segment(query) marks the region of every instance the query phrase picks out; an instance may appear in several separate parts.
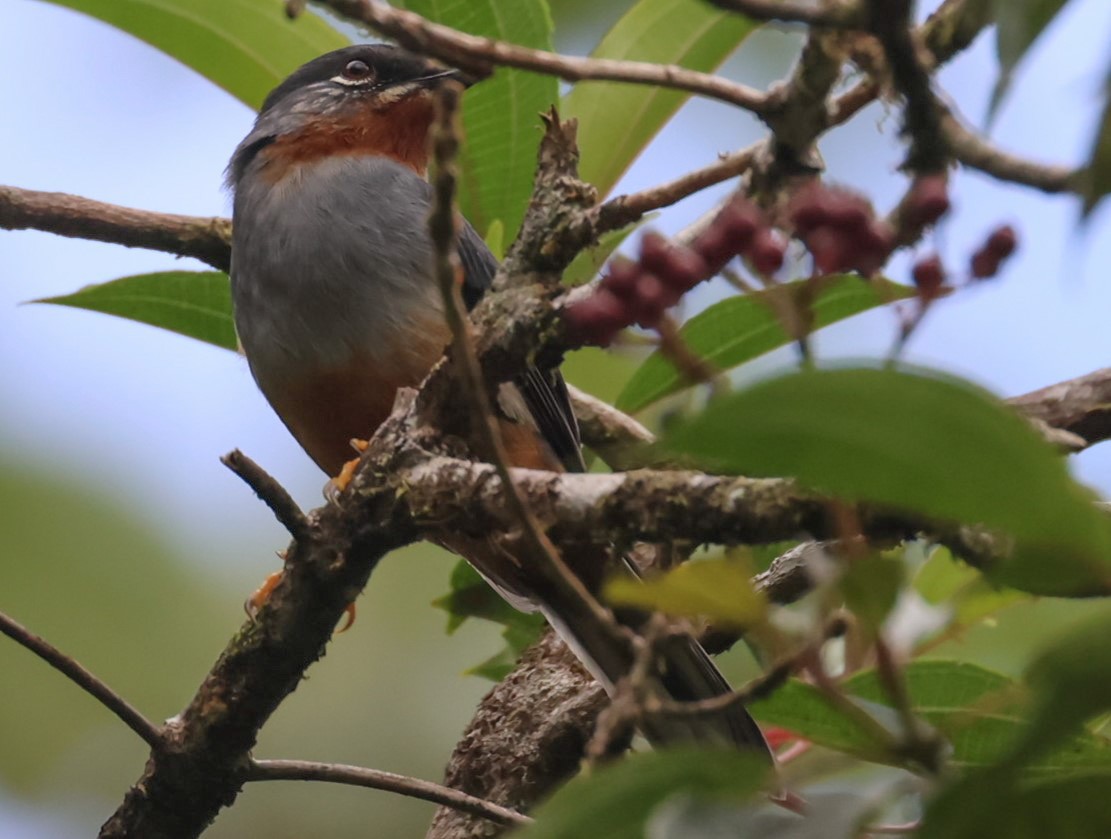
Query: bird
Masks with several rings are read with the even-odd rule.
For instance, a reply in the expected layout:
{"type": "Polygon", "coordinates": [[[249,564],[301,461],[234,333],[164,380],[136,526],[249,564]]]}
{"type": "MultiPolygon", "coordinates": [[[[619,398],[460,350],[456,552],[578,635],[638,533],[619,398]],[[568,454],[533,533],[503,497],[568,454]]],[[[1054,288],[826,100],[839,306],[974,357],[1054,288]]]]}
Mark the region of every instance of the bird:
{"type": "MultiPolygon", "coordinates": [[[[350,440],[368,437],[389,416],[398,388],[418,386],[451,343],[432,264],[433,248],[427,228],[432,189],[427,180],[428,142],[437,88],[449,81],[470,82],[461,72],[393,45],[361,44],[327,53],[301,66],[267,96],[252,128],[234,152],[225,174],[233,197],[231,281],[235,326],[253,378],[275,412],[310,458],[329,476],[337,476],[351,459],[350,440]]],[[[511,465],[559,471],[585,471],[578,428],[565,383],[558,370],[533,368],[498,390],[499,423],[511,465]]],[[[464,556],[514,607],[543,613],[611,693],[633,664],[630,649],[581,628],[572,606],[551,604],[529,575],[527,561],[509,558],[489,541],[459,535],[444,544],[464,556]]],[[[742,706],[736,703],[714,715],[655,720],[641,726],[649,740],[659,743],[694,742],[731,746],[771,756],[761,730],[742,706]]],[[[670,636],[659,650],[658,679],[668,697],[696,701],[725,694],[731,689],[708,655],[688,633],[670,636]]],[[[469,308],[475,306],[491,282],[499,264],[473,226],[462,220],[456,245],[463,274],[462,297],[469,308]]],[[[600,561],[615,552],[602,545],[590,562],[573,564],[590,590],[598,592],[604,568],[615,573],[636,573],[629,560],[600,561]]]]}

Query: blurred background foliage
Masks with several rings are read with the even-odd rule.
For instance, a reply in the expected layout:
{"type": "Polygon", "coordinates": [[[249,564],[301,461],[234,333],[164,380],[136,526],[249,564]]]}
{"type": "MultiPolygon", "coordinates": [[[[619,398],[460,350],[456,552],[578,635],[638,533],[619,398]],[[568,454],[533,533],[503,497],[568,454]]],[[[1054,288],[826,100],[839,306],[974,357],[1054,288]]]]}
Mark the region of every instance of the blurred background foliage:
{"type": "MultiPolygon", "coordinates": [[[[241,358],[120,320],[43,307],[16,308],[19,301],[70,292],[85,283],[168,268],[167,257],[28,233],[0,237],[0,535],[0,608],[73,655],[156,720],[178,712],[242,618],[241,601],[277,562],[272,556],[287,540],[268,514],[216,461],[236,444],[274,471],[305,505],[314,505],[322,481],[255,393],[241,358]]],[[[153,209],[202,214],[226,214],[219,172],[253,117],[247,108],[147,45],[60,4],[105,18],[136,3],[6,1],[0,41],[0,78],[20,127],[0,139],[0,182],[66,191],[153,209]]],[[[256,754],[354,763],[435,779],[487,683],[462,672],[499,648],[498,627],[470,621],[451,637],[430,601],[443,594],[454,559],[423,545],[389,557],[359,601],[359,618],[264,729],[256,754]]],[[[1088,241],[1078,243],[1073,205],[963,174],[956,179],[961,223],[944,228],[937,243],[952,254],[966,251],[990,221],[1004,214],[1029,233],[1019,274],[942,308],[913,347],[912,357],[976,377],[1004,394],[1028,390],[1105,364],[1108,285],[1094,286],[1095,268],[1111,261],[1105,207],[1092,219],[1088,241]]],[[[146,748],[96,703],[16,646],[0,642],[0,836],[90,835],[113,809],[142,766],[146,748]]],[[[1111,16],[1101,0],[1082,0],[1046,35],[998,113],[996,133],[1010,145],[1048,159],[1083,160],[1095,121],[1101,76],[1076,56],[1100,57],[1111,16]],[[1072,76],[1046,69],[1073,66],[1072,76]]],[[[326,785],[250,785],[209,836],[421,836],[432,807],[392,795],[326,785]]],[[[627,173],[597,164],[597,177],[627,191],[669,178],[761,136],[753,119],[712,103],[691,102],[627,173]]],[[[1018,676],[1039,640],[1108,606],[1097,602],[1024,599],[931,650],[1018,676]]],[[[881,205],[897,195],[895,127],[879,105],[822,143],[833,176],[867,190],[881,205]]],[[[353,29],[317,21],[296,41],[272,0],[273,50],[242,72],[233,96],[256,101],[302,49],[322,51],[351,37],[353,29]]],[[[586,54],[633,3],[553,0],[554,47],[586,54]]],[[[784,74],[798,47],[797,33],[765,27],[725,62],[724,73],[760,88],[784,74]]],[[[631,357],[588,350],[573,354],[565,367],[572,382],[611,401],[617,398],[636,365],[631,357]]],[[[973,119],[987,113],[994,55],[983,40],[942,78],[973,119]]],[[[829,356],[873,354],[888,343],[895,323],[878,312],[824,333],[819,343],[829,356]]],[[[207,32],[178,21],[152,28],[217,65],[224,60],[207,32]]],[[[655,221],[663,231],[675,232],[724,193],[722,185],[655,221]]],[[[1107,455],[1094,452],[1080,459],[1081,475],[1108,491],[1107,455]]],[[[727,674],[738,679],[755,670],[749,655],[738,648],[722,658],[727,674]]],[[[196,10],[233,20],[247,5],[210,0],[196,10]]],[[[751,378],[792,362],[784,353],[752,365],[743,375],[751,378]]],[[[693,311],[721,296],[723,288],[713,283],[687,298],[693,311]]],[[[498,197],[473,198],[472,215],[498,197]]]]}

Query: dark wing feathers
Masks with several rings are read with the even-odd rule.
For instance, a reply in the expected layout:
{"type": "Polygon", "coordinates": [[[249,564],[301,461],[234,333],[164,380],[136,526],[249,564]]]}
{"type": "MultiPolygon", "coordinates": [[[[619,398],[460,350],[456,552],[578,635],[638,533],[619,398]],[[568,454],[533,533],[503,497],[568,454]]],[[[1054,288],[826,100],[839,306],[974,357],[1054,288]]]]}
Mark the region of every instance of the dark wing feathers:
{"type": "MultiPolygon", "coordinates": [[[[572,409],[566,385],[558,369],[543,370],[531,366],[528,371],[515,382],[539,431],[555,455],[569,471],[584,471],[578,425],[572,409]]],[[[462,296],[469,310],[475,306],[491,283],[498,267],[497,261],[485,243],[469,223],[464,222],[459,232],[458,253],[464,272],[462,296]]]]}

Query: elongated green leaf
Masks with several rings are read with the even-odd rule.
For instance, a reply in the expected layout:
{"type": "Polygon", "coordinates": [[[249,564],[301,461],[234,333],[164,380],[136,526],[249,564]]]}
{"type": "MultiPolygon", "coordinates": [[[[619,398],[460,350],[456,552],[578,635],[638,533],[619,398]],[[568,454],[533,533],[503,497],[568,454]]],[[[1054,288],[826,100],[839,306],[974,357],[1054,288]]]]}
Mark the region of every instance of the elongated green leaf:
{"type": "MultiPolygon", "coordinates": [[[[467,92],[463,116],[466,139],[461,154],[460,208],[469,220],[483,235],[491,223],[500,220],[505,226],[504,241],[511,242],[516,235],[531,189],[542,130],[539,115],[558,101],[558,82],[554,77],[503,68],[467,92]]],[[[468,33],[500,39],[534,48],[551,49],[551,19],[545,0],[408,0],[396,4],[468,33]]]]}
{"type": "Polygon", "coordinates": [[[1111,650],[1106,642],[1111,632],[1111,613],[1105,612],[1072,628],[1044,648],[1028,670],[1027,679],[1035,693],[1035,711],[1031,725],[1012,759],[1014,763],[1021,764],[1040,758],[1040,754],[1077,732],[1088,719],[1111,708],[1111,650]]]}
{"type": "Polygon", "coordinates": [[[190,272],[178,271],[130,276],[101,284],[87,286],[72,294],[41,299],[32,302],[56,304],[110,314],[170,330],[233,351],[238,348],[231,310],[230,288],[227,276],[221,272],[190,272]]]}
{"type": "MultiPolygon", "coordinates": [[[[688,346],[720,370],[727,370],[791,342],[773,306],[768,291],[726,298],[685,322],[680,333],[688,346]]],[[[812,303],[813,325],[817,329],[896,300],[914,296],[914,289],[885,280],[867,281],[855,275],[832,277],[812,303]]],[[[635,412],[666,396],[682,389],[685,385],[683,375],[658,352],[648,357],[623,390],[616,403],[622,411],[635,412]]],[[[808,281],[799,280],[788,284],[776,293],[795,296],[805,289],[808,281]]]]}
{"type": "MultiPolygon", "coordinates": [[[[690,95],[649,86],[590,81],[578,83],[563,100],[562,114],[579,119],[580,174],[604,195],[608,193],[629,165],[690,95]]],[[[740,15],[723,12],[699,0],[640,0],[614,25],[591,54],[597,58],[645,61],[680,65],[708,72],[717,68],[757,25],[740,15]]]]}
{"type": "Polygon", "coordinates": [[[314,14],[308,13],[291,22],[284,13],[282,3],[274,0],[48,0],[106,22],[143,40],[185,64],[253,108],[258,109],[268,92],[301,64],[323,53],[350,44],[349,40],[314,14]]]}
{"type": "Polygon", "coordinates": [[[1111,589],[1111,528],[1093,505],[1090,493],[1072,481],[1063,462],[1022,420],[988,394],[965,383],[928,373],[864,368],[804,372],[772,380],[712,403],[701,415],[673,430],[664,447],[702,459],[713,467],[740,474],[790,476],[810,487],[849,499],[879,502],[941,518],[990,526],[1016,538],[1014,550],[987,570],[997,580],[1033,593],[1065,595],[1107,594],[1111,589]]]}
{"type": "MultiPolygon", "coordinates": [[[[947,738],[952,748],[950,759],[955,768],[990,767],[1005,758],[1030,728],[1017,683],[1000,674],[966,662],[935,660],[914,661],[904,670],[913,711],[947,738]]],[[[751,704],[748,708],[761,723],[780,726],[818,744],[870,760],[887,761],[893,758],[879,750],[867,733],[812,686],[794,680],[768,698],[751,704]]],[[[1070,739],[1063,747],[1047,750],[1024,768],[1035,775],[1050,777],[1094,771],[1111,771],[1111,745],[1102,737],[1087,735],[1070,739]]],[[[891,708],[891,700],[874,669],[856,674],[843,683],[844,691],[872,712],[891,708]]]]}
{"type": "Polygon", "coordinates": [[[995,12],[997,24],[997,53],[1000,65],[1000,76],[994,89],[989,107],[989,113],[993,115],[1010,85],[1015,69],[1027,51],[1041,33],[1052,21],[1068,0],[995,0],[995,12]]]}
{"type": "Polygon", "coordinates": [[[612,603],[661,611],[669,614],[695,617],[704,616],[720,624],[740,628],[750,627],[764,618],[766,611],[766,599],[751,585],[751,570],[745,563],[727,559],[710,559],[685,563],[662,575],[641,581],[625,577],[611,579],[605,587],[606,598],[612,603]]]}
{"type": "Polygon", "coordinates": [[[753,755],[729,751],[687,748],[640,753],[591,773],[575,778],[536,811],[536,823],[512,834],[520,839],[583,839],[587,837],[605,837],[609,839],[643,839],[645,822],[655,807],[673,796],[687,795],[701,799],[742,802],[752,797],[768,780],[769,769],[765,762],[753,755]]]}
{"type": "Polygon", "coordinates": [[[1108,775],[1101,773],[1047,780],[1036,784],[1017,783],[1013,777],[1001,777],[996,773],[985,773],[972,778],[956,779],[927,809],[921,829],[915,832],[919,839],[983,839],[990,836],[1011,839],[1047,839],[1051,837],[1068,837],[1072,839],[1104,839],[1111,834],[1111,807],[1107,806],[1108,775]]]}
{"type": "Polygon", "coordinates": [[[770,697],[748,704],[748,709],[761,724],[780,727],[814,743],[866,759],[881,762],[886,758],[880,746],[870,734],[848,715],[838,709],[812,685],[793,680],[776,690],[770,697]]]}

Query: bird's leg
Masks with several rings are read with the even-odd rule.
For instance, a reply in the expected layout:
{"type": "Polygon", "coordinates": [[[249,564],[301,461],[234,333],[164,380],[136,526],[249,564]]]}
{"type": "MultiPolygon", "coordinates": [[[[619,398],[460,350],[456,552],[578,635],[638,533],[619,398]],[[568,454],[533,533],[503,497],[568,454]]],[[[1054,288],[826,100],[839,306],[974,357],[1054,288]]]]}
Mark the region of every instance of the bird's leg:
{"type": "MultiPolygon", "coordinates": [[[[337,503],[339,496],[349,485],[361,460],[361,456],[344,463],[339,473],[333,478],[329,479],[324,488],[324,496],[329,503],[337,503]]],[[[361,439],[352,439],[350,443],[353,449],[361,454],[366,451],[369,446],[369,441],[361,439]]]]}

